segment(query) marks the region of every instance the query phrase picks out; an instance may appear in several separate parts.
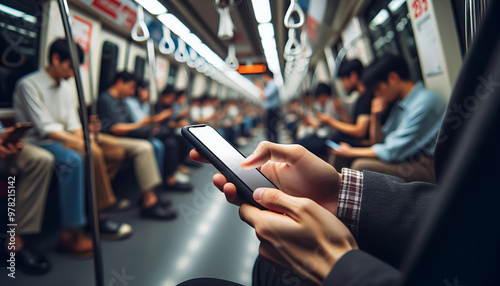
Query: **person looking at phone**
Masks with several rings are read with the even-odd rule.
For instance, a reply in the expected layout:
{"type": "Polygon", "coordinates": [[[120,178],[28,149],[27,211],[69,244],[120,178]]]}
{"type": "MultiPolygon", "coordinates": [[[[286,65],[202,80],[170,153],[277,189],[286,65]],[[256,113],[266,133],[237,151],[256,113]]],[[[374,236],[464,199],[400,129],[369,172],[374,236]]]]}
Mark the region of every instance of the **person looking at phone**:
{"type": "MultiPolygon", "coordinates": [[[[369,133],[370,117],[372,100],[374,97],[373,92],[365,87],[361,79],[364,70],[364,66],[359,59],[353,59],[342,64],[338,71],[337,77],[341,79],[342,84],[347,93],[350,94],[356,91],[360,94],[354,107],[352,116],[349,116],[344,109],[339,97],[334,98],[334,107],[340,116],[340,120],[329,115],[317,112],[315,114],[320,123],[328,125],[339,131],[331,139],[336,142],[344,142],[354,147],[363,147],[369,145],[369,133]]],[[[381,119],[383,123],[387,117],[388,111],[386,115],[381,119]]]]}
{"type": "MultiPolygon", "coordinates": [[[[125,71],[116,74],[112,85],[105,91],[101,92],[97,104],[97,111],[103,122],[103,132],[109,134],[116,136],[120,142],[126,146],[130,146],[131,154],[133,154],[136,174],[140,187],[144,194],[150,194],[156,199],[152,200],[156,203],[158,201],[153,189],[159,186],[163,183],[164,188],[170,190],[177,190],[188,191],[193,187],[188,183],[178,182],[174,174],[178,166],[178,148],[176,140],[167,134],[163,136],[162,130],[158,124],[162,123],[172,115],[172,109],[166,110],[159,113],[152,118],[148,115],[138,122],[134,122],[126,103],[125,99],[134,95],[138,79],[135,75],[125,71]],[[165,174],[160,174],[154,155],[154,150],[151,144],[145,140],[153,137],[160,139],[164,146],[166,159],[164,160],[165,174]],[[165,176],[165,180],[161,179],[165,176]]],[[[153,210],[146,216],[156,216],[160,217],[164,211],[153,211],[159,207],[153,205],[153,210]]],[[[172,218],[175,216],[173,210],[166,210],[165,218],[172,218]]]]}
{"type": "MultiPolygon", "coordinates": [[[[447,104],[440,96],[425,88],[421,82],[416,83],[411,79],[408,67],[403,58],[391,54],[387,54],[377,60],[364,71],[363,80],[365,86],[374,92],[375,98],[372,102],[372,108],[370,118],[371,131],[370,139],[373,146],[369,147],[352,147],[344,142],[339,150],[331,150],[335,155],[353,160],[351,167],[357,170],[369,170],[389,174],[400,177],[408,181],[422,181],[431,182],[435,181],[432,155],[440,124],[447,104]],[[382,126],[382,115],[391,104],[393,104],[388,117],[382,126]]],[[[337,168],[343,167],[336,165],[337,168]]]]}
{"type": "Polygon", "coordinates": [[[329,126],[325,124],[320,124],[314,114],[323,114],[323,115],[332,117],[337,113],[333,110],[332,93],[331,86],[325,83],[319,83],[314,93],[315,97],[315,102],[312,108],[312,112],[305,112],[305,120],[306,124],[314,128],[314,133],[311,134],[298,140],[297,143],[303,146],[317,156],[326,159],[328,149],[325,143],[325,139],[333,137],[333,129],[329,126]]]}
{"type": "MultiPolygon", "coordinates": [[[[53,41],[48,48],[48,66],[44,68],[24,76],[17,81],[13,97],[15,116],[17,122],[30,122],[35,125],[27,134],[25,141],[33,143],[54,155],[60,198],[62,226],[75,230],[71,232],[63,232],[58,243],[58,249],[73,254],[85,256],[91,255],[92,246],[90,238],[82,235],[78,228],[85,224],[84,173],[82,155],[84,151],[83,132],[78,113],[78,106],[74,89],[70,80],[74,76],[69,45],[65,39],[60,38],[53,41]]],[[[102,234],[115,238],[123,238],[129,236],[132,232],[131,226],[125,223],[118,223],[105,218],[101,211],[107,208],[113,206],[117,201],[112,189],[110,180],[118,171],[125,157],[124,149],[119,146],[113,138],[102,136],[95,137],[91,134],[92,154],[96,180],[97,206],[100,213],[100,230],[102,234]]],[[[83,62],[84,56],[83,50],[77,45],[79,64],[83,62]]],[[[91,131],[99,127],[99,123],[93,119],[90,125],[91,131]]]]}
{"type": "Polygon", "coordinates": [[[10,243],[10,239],[5,239],[5,244],[2,252],[7,253],[10,257],[10,252],[16,252],[16,265],[23,271],[29,274],[44,274],[50,271],[51,265],[45,256],[26,243],[24,236],[26,235],[39,233],[41,231],[47,194],[52,176],[54,165],[54,158],[51,153],[30,143],[19,141],[14,143],[10,143],[5,146],[3,142],[13,130],[13,127],[6,129],[0,121],[0,174],[8,176],[15,175],[15,181],[8,179],[15,187],[15,201],[7,201],[16,203],[15,223],[17,223],[15,235],[15,243],[10,243]]]}

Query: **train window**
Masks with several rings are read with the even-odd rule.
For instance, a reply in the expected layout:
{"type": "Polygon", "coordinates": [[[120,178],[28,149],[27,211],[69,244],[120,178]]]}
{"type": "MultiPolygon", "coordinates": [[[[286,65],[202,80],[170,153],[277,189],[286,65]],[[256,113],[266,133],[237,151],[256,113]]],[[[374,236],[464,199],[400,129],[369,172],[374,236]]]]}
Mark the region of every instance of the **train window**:
{"type": "Polygon", "coordinates": [[[145,69],[146,61],[145,59],[139,56],[136,56],[135,58],[134,69],[134,73],[140,81],[144,80],[145,69]]]}
{"type": "Polygon", "coordinates": [[[39,0],[35,2],[28,0],[9,0],[3,1],[0,5],[0,107],[12,107],[12,96],[17,80],[21,77],[37,69],[39,61],[39,38],[41,27],[43,11],[39,0]]]}
{"type": "Polygon", "coordinates": [[[113,80],[115,76],[117,68],[118,55],[119,49],[117,45],[106,40],[103,44],[100,71],[99,90],[100,92],[105,90],[113,84],[113,80]]]}
{"type": "Polygon", "coordinates": [[[379,57],[388,52],[396,53],[404,57],[409,64],[412,78],[416,81],[422,79],[422,77],[415,39],[411,25],[408,9],[405,0],[382,0],[373,2],[369,7],[365,15],[365,19],[368,33],[374,51],[375,57],[379,57]]]}

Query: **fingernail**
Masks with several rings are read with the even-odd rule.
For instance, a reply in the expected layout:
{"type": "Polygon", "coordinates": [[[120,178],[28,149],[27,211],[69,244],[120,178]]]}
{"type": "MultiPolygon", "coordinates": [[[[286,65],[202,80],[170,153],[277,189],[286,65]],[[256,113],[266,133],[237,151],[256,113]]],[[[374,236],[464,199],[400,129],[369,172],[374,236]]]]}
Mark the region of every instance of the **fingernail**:
{"type": "Polygon", "coordinates": [[[253,152],[252,154],[251,154],[246,158],[244,158],[246,159],[242,161],[242,165],[244,163],[246,163],[251,160],[254,156],[253,152]]]}
{"type": "Polygon", "coordinates": [[[261,200],[262,194],[263,194],[265,190],[263,189],[256,189],[254,192],[253,198],[254,196],[254,198],[257,202],[261,200]]]}

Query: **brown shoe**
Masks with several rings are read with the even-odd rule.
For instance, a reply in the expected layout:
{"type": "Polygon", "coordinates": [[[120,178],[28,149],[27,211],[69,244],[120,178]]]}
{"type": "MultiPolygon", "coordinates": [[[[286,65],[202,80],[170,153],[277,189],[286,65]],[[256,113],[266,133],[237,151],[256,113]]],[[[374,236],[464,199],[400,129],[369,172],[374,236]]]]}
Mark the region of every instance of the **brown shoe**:
{"type": "Polygon", "coordinates": [[[56,248],[57,251],[75,258],[79,258],[81,259],[85,258],[89,258],[93,256],[93,245],[92,240],[79,231],[80,232],[75,232],[68,234],[61,234],[58,241],[56,248]]]}

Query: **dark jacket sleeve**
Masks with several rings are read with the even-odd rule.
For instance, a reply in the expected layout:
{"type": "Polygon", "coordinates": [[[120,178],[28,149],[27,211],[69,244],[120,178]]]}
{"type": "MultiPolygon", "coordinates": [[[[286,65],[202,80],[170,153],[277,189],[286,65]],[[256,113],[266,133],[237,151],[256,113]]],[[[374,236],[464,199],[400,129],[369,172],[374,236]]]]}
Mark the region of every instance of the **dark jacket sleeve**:
{"type": "Polygon", "coordinates": [[[327,276],[323,283],[324,286],[387,286],[398,285],[401,278],[401,272],[366,253],[360,250],[351,250],[345,254],[340,258],[327,276]]]}
{"type": "Polygon", "coordinates": [[[412,238],[434,199],[436,192],[436,185],[420,182],[407,183],[399,178],[368,171],[363,171],[363,189],[357,240],[360,249],[397,268],[400,266],[403,256],[407,251],[412,238]]]}

